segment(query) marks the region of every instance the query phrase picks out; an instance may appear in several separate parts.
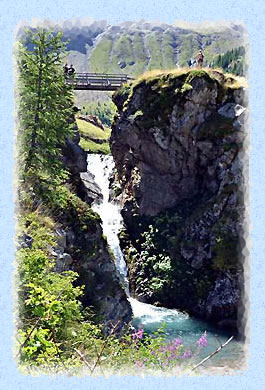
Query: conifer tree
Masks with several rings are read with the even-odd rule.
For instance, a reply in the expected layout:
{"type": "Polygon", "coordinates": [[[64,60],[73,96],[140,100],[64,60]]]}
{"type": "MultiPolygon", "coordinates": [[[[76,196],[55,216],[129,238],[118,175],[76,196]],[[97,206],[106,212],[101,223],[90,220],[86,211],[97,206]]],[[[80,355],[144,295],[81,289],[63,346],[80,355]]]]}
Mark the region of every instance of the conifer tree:
{"type": "Polygon", "coordinates": [[[61,149],[67,137],[72,135],[72,126],[69,120],[73,114],[72,107],[72,88],[66,84],[62,66],[65,44],[62,40],[62,32],[54,33],[41,28],[34,32],[30,30],[26,31],[25,36],[19,43],[18,59],[19,79],[19,130],[18,137],[20,178],[25,181],[25,174],[28,179],[44,182],[49,182],[51,178],[54,183],[66,177],[66,172],[62,162],[61,149]]]}
{"type": "Polygon", "coordinates": [[[240,47],[232,50],[225,53],[221,55],[218,55],[216,59],[215,58],[214,66],[220,67],[224,69],[224,71],[232,73],[239,76],[243,76],[246,74],[247,68],[245,60],[245,53],[246,55],[245,48],[242,46],[240,47]]]}

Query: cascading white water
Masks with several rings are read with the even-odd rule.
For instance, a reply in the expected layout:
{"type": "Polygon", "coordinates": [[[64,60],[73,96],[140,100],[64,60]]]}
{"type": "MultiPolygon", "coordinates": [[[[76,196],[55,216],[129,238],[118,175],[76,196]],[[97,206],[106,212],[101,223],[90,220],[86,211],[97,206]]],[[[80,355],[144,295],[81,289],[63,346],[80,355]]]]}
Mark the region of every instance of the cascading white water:
{"type": "Polygon", "coordinates": [[[102,220],[102,224],[103,232],[107,239],[108,244],[114,255],[116,267],[127,292],[128,293],[128,288],[127,269],[122,252],[121,252],[118,233],[122,225],[121,208],[119,204],[109,200],[110,193],[109,184],[109,177],[114,168],[114,164],[112,156],[106,156],[95,154],[90,154],[87,159],[88,165],[88,169],[95,177],[95,182],[97,183],[101,190],[103,198],[102,201],[96,201],[92,206],[93,210],[99,214],[102,220]]]}
{"type": "MultiPolygon", "coordinates": [[[[178,311],[165,308],[159,308],[149,304],[142,303],[133,298],[129,298],[132,308],[134,319],[134,326],[140,326],[144,327],[145,331],[152,332],[157,330],[165,321],[167,326],[166,333],[168,339],[179,337],[183,337],[185,345],[195,345],[198,339],[205,330],[207,331],[208,346],[203,351],[205,356],[210,353],[218,347],[218,343],[215,335],[218,334],[220,342],[225,342],[229,335],[216,329],[205,322],[192,318],[185,314],[178,311]]],[[[100,188],[103,196],[102,201],[95,201],[92,206],[93,210],[99,214],[102,220],[103,232],[107,239],[109,246],[113,252],[115,259],[115,265],[120,274],[121,280],[129,297],[129,285],[127,277],[127,268],[119,243],[118,233],[122,225],[121,206],[117,203],[110,201],[109,177],[114,167],[113,156],[104,156],[96,154],[89,154],[87,159],[88,165],[88,169],[95,177],[95,181],[100,188]]],[[[243,347],[241,343],[234,341],[229,344],[221,354],[217,354],[211,361],[217,366],[237,367],[239,360],[242,360],[243,354],[243,347]]]]}

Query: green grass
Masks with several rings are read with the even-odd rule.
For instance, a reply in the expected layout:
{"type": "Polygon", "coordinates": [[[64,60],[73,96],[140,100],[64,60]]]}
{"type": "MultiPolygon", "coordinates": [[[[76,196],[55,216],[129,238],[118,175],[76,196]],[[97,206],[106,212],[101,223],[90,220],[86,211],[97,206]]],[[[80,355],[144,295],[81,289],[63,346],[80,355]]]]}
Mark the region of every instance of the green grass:
{"type": "Polygon", "coordinates": [[[83,120],[77,118],[76,120],[79,132],[81,137],[93,139],[94,140],[98,139],[103,140],[108,140],[110,136],[111,131],[109,128],[105,127],[104,126],[105,130],[104,131],[98,127],[94,125],[83,120]]]}
{"type": "Polygon", "coordinates": [[[91,54],[90,61],[91,70],[94,72],[104,73],[108,73],[109,71],[109,61],[110,55],[112,48],[113,42],[110,38],[104,37],[105,38],[101,39],[94,49],[91,54]]]}
{"type": "Polygon", "coordinates": [[[127,35],[122,35],[114,42],[113,49],[113,56],[112,61],[113,65],[117,65],[121,72],[127,73],[129,71],[130,73],[130,67],[129,62],[134,61],[135,61],[131,37],[127,35]],[[126,63],[126,67],[122,69],[119,68],[118,62],[121,62],[119,61],[123,61],[126,63]]]}
{"type": "Polygon", "coordinates": [[[81,137],[80,141],[80,145],[84,150],[89,152],[92,153],[106,154],[110,154],[110,150],[109,143],[107,142],[102,143],[104,144],[99,144],[91,140],[88,140],[81,137]]]}
{"type": "Polygon", "coordinates": [[[150,51],[151,59],[148,66],[148,70],[160,69],[163,68],[163,57],[161,51],[161,44],[162,38],[161,34],[157,33],[155,33],[147,36],[147,43],[150,51]]]}
{"type": "Polygon", "coordinates": [[[174,52],[173,45],[175,40],[173,35],[169,33],[164,33],[163,36],[162,44],[163,58],[163,68],[168,69],[173,68],[176,66],[174,58],[174,52]]]}
{"type": "Polygon", "coordinates": [[[125,73],[137,78],[144,70],[165,69],[176,68],[176,59],[180,67],[186,66],[189,59],[195,57],[202,44],[207,44],[204,46],[205,64],[207,65],[213,62],[218,55],[241,45],[242,45],[238,38],[234,38],[222,33],[218,34],[208,34],[202,35],[194,32],[184,33],[178,33],[177,40],[174,32],[163,32],[157,31],[141,32],[137,31],[132,34],[124,33],[113,36],[105,36],[100,40],[92,51],[90,59],[91,70],[95,72],[114,73],[125,73]],[[178,46],[178,56],[174,59],[174,46],[176,42],[178,46]],[[118,64],[121,60],[127,64],[122,70],[118,64]],[[150,61],[147,57],[148,52],[150,52],[150,61]],[[145,40],[147,48],[145,47],[143,33],[145,36],[145,40]],[[133,60],[134,64],[129,65],[133,60]]]}
{"type": "Polygon", "coordinates": [[[214,80],[216,80],[219,84],[232,89],[236,89],[242,87],[248,87],[247,80],[243,77],[237,76],[232,74],[226,73],[221,69],[208,68],[196,69],[191,69],[187,67],[182,67],[169,70],[157,69],[151,71],[147,71],[136,79],[132,84],[132,88],[134,88],[142,83],[152,83],[155,81],[159,82],[161,87],[164,84],[171,84],[176,79],[181,77],[185,83],[190,83],[194,77],[200,77],[207,76],[214,80]],[[219,76],[223,76],[223,81],[221,81],[219,76]]]}
{"type": "Polygon", "coordinates": [[[193,39],[195,38],[194,34],[183,35],[180,42],[182,46],[181,52],[180,53],[178,62],[180,66],[187,66],[187,60],[191,58],[195,58],[196,55],[198,51],[199,47],[198,43],[193,39]]]}
{"type": "Polygon", "coordinates": [[[136,59],[136,62],[134,66],[134,75],[139,75],[143,73],[144,69],[147,64],[148,61],[146,56],[144,43],[143,38],[139,32],[136,32],[133,37],[133,43],[134,51],[136,59]]]}
{"type": "Polygon", "coordinates": [[[105,127],[105,131],[96,126],[85,121],[77,118],[76,120],[78,128],[80,135],[80,146],[86,151],[91,153],[110,154],[109,139],[111,131],[109,128],[105,127]],[[103,141],[107,141],[102,143],[101,143],[96,140],[103,141]]]}

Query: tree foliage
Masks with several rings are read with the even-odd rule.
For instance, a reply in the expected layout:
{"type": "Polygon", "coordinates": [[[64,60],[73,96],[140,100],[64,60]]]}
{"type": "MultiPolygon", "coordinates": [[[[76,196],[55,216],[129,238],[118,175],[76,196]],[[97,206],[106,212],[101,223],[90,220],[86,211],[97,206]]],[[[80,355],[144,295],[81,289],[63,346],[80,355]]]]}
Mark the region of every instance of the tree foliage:
{"type": "Polygon", "coordinates": [[[247,69],[245,58],[246,54],[245,48],[242,46],[238,47],[240,48],[232,49],[231,51],[227,51],[226,53],[218,55],[214,63],[214,66],[223,68],[226,72],[229,72],[239,76],[245,76],[247,69]]]}
{"type": "MultiPolygon", "coordinates": [[[[71,87],[66,84],[62,67],[62,61],[65,45],[62,41],[61,33],[56,34],[39,28],[36,32],[27,31],[24,40],[19,42],[17,60],[19,75],[18,83],[19,89],[19,101],[18,114],[19,118],[18,139],[19,202],[20,206],[18,218],[18,239],[19,245],[16,256],[17,262],[18,313],[17,320],[17,345],[18,355],[21,364],[28,367],[71,367],[80,364],[80,359],[76,354],[72,345],[78,335],[80,343],[83,337],[100,333],[100,327],[87,320],[82,311],[80,299],[82,295],[82,286],[73,286],[79,274],[70,271],[59,274],[55,272],[55,258],[53,250],[56,246],[56,222],[53,215],[49,216],[51,210],[65,207],[72,200],[78,199],[65,186],[67,175],[62,158],[62,150],[67,138],[72,136],[73,98],[71,87]]],[[[74,209],[79,209],[81,201],[77,204],[73,204],[74,209]]],[[[88,217],[86,213],[82,213],[83,220],[88,217]]]]}
{"type": "Polygon", "coordinates": [[[72,114],[72,89],[65,82],[62,66],[62,58],[64,53],[65,45],[62,41],[62,33],[55,34],[43,29],[38,29],[37,32],[27,31],[24,40],[19,42],[18,54],[17,58],[18,62],[19,78],[19,131],[18,136],[20,144],[19,149],[20,153],[19,158],[20,173],[23,178],[31,176],[47,182],[51,176],[55,176],[59,180],[66,177],[66,173],[62,163],[61,154],[61,149],[64,144],[67,137],[71,136],[72,132],[72,125],[69,120],[72,114]]]}
{"type": "Polygon", "coordinates": [[[110,101],[107,101],[102,103],[98,101],[99,102],[89,102],[89,104],[88,105],[83,107],[81,111],[82,114],[89,115],[94,115],[98,117],[104,125],[110,127],[112,123],[114,116],[116,112],[116,107],[113,102],[109,100],[110,101]]]}

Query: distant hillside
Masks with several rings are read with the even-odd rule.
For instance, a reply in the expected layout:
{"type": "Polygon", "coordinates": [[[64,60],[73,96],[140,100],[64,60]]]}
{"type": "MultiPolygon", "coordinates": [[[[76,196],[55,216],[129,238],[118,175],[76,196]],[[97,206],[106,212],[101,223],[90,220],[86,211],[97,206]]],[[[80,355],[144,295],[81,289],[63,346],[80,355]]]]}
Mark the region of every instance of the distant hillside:
{"type": "MultiPolygon", "coordinates": [[[[205,65],[222,67],[221,56],[232,50],[244,46],[246,42],[246,31],[241,24],[228,22],[211,24],[207,23],[198,25],[187,23],[179,22],[174,25],[170,25],[165,23],[141,21],[135,22],[123,22],[116,25],[111,25],[106,21],[97,21],[85,20],[66,21],[56,25],[48,21],[36,22],[38,26],[42,25],[50,28],[63,30],[64,38],[68,43],[67,47],[68,53],[67,63],[74,65],[77,72],[87,72],[122,73],[135,77],[146,71],[156,69],[166,69],[187,66],[189,60],[194,59],[199,49],[204,50],[205,60],[205,65]]],[[[76,96],[76,103],[81,105],[88,101],[108,101],[110,94],[101,92],[77,91],[76,96]]],[[[246,67],[236,64],[234,60],[225,67],[224,70],[242,75],[246,67]],[[240,73],[237,73],[236,65],[239,69],[240,73]]]]}
{"type": "Polygon", "coordinates": [[[78,71],[109,72],[117,72],[137,76],[147,70],[164,69],[187,66],[187,61],[194,58],[199,49],[203,49],[205,56],[205,65],[213,65],[216,60],[217,56],[244,45],[244,36],[245,32],[241,25],[233,24],[228,24],[222,28],[213,29],[213,28],[195,31],[190,28],[182,28],[171,25],[141,21],[139,22],[126,22],[113,26],[103,22],[94,22],[89,26],[78,27],[72,26],[63,27],[65,36],[69,41],[68,47],[69,51],[69,61],[74,63],[78,71]]]}
{"type": "Polygon", "coordinates": [[[132,76],[137,76],[147,70],[172,68],[186,66],[188,60],[193,59],[199,49],[203,49],[205,56],[205,65],[213,65],[216,61],[217,57],[231,50],[245,45],[246,32],[241,24],[231,23],[223,23],[194,25],[185,23],[179,23],[175,25],[170,25],[165,23],[141,21],[135,22],[123,22],[116,25],[111,25],[106,21],[97,21],[85,20],[67,21],[57,25],[46,21],[35,23],[55,29],[62,29],[65,38],[68,42],[67,48],[69,51],[68,62],[73,64],[79,72],[91,71],[96,72],[113,72],[126,73],[132,76]]]}

